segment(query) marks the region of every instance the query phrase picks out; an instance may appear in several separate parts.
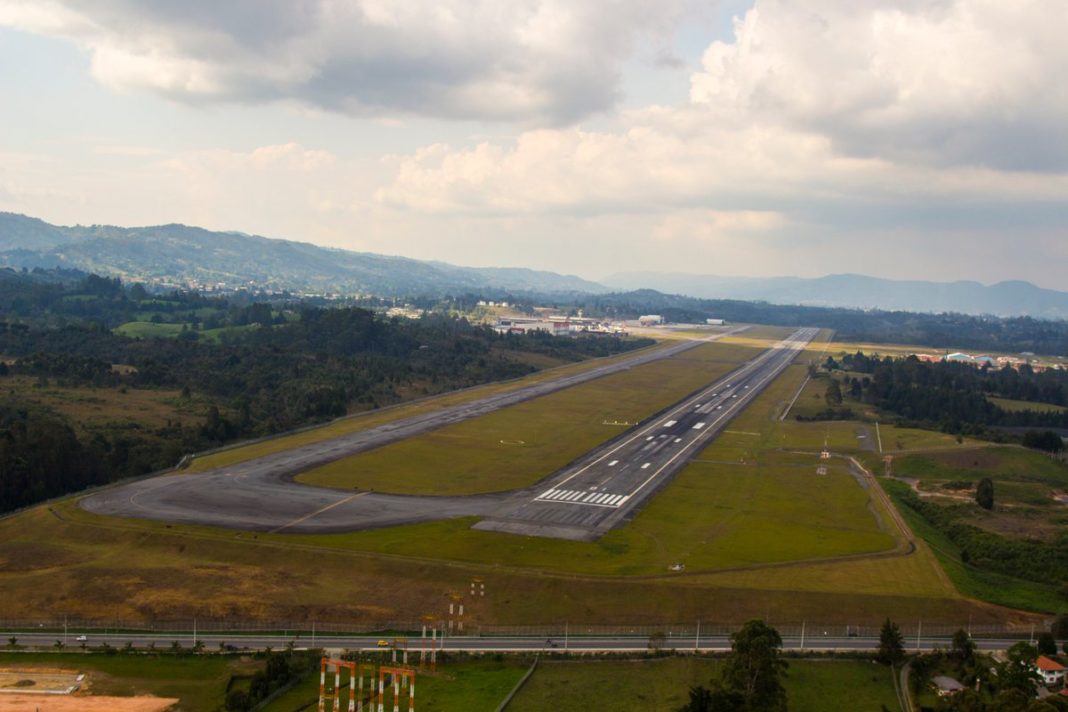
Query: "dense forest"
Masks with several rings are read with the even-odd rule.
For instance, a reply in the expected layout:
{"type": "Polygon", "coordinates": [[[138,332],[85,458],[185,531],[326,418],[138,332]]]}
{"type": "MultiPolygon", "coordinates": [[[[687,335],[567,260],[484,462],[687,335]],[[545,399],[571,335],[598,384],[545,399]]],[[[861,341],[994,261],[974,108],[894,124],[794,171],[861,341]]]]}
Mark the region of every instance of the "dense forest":
{"type": "MultiPolygon", "coordinates": [[[[966,364],[947,362],[923,362],[913,357],[902,359],[872,357],[860,352],[843,356],[840,362],[829,357],[824,365],[828,370],[850,372],[845,379],[845,387],[852,397],[897,415],[904,421],[947,432],[980,435],[988,428],[1068,428],[1068,411],[1033,409],[1007,411],[988,399],[994,397],[1068,406],[1068,372],[1059,370],[1036,372],[1026,364],[1016,369],[1008,366],[1001,368],[986,366],[979,368],[966,364]]],[[[1060,449],[1059,438],[1054,438],[1046,449],[1060,449]]],[[[1044,440],[1034,439],[1039,448],[1044,440]]]]}
{"type": "Polygon", "coordinates": [[[546,334],[502,335],[457,318],[431,314],[420,319],[390,319],[358,307],[321,308],[294,301],[282,305],[254,302],[242,305],[186,293],[153,296],[113,280],[90,276],[73,283],[21,280],[22,293],[8,282],[1,298],[5,305],[0,320],[0,510],[7,510],[77,489],[173,465],[182,455],[240,439],[270,434],[407,399],[524,375],[536,370],[531,361],[548,357],[558,363],[617,353],[651,344],[650,340],[609,337],[556,338],[546,334]],[[200,404],[201,416],[154,427],[113,427],[79,438],[77,424],[37,403],[31,394],[4,387],[6,378],[30,378],[41,388],[166,389],[179,392],[181,400],[200,404]],[[131,339],[107,327],[136,313],[160,315],[160,308],[235,327],[221,342],[195,338],[201,331],[197,324],[172,338],[131,339]]]}

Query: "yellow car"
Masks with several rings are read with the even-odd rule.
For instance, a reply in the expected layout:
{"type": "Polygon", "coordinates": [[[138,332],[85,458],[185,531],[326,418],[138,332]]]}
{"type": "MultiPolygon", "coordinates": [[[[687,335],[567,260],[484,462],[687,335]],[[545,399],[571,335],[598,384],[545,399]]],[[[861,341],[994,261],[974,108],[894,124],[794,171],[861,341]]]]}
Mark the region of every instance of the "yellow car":
{"type": "Polygon", "coordinates": [[[378,647],[389,647],[390,643],[386,640],[380,640],[376,643],[378,647]]]}

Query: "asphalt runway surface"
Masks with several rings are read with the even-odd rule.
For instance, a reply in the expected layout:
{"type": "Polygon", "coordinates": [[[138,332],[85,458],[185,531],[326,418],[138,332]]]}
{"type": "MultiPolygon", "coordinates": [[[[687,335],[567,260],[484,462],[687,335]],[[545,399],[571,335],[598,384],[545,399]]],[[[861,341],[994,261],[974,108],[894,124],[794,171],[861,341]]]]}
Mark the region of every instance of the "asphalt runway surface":
{"type": "MultiPolygon", "coordinates": [[[[106,489],[83,498],[79,505],[93,513],[177,523],[207,525],[249,531],[299,533],[341,532],[466,516],[488,517],[502,532],[525,524],[543,503],[570,513],[573,506],[545,502],[550,487],[540,486],[510,492],[455,497],[413,496],[322,488],[294,482],[292,477],[311,468],[610,374],[670,356],[739,330],[735,329],[699,341],[689,341],[561,378],[395,422],[202,473],[162,475],[106,489]]],[[[709,415],[707,429],[693,430],[693,413],[671,425],[672,442],[687,426],[697,438],[686,432],[682,449],[663,444],[642,463],[628,459],[628,467],[612,471],[627,474],[612,483],[611,494],[624,494],[628,499],[604,507],[588,506],[594,513],[585,524],[569,520],[536,524],[523,532],[593,540],[645,501],[706,441],[710,439],[765,385],[772,380],[814,334],[814,330],[802,330],[729,375],[733,387],[709,415]],[[643,469],[645,461],[657,463],[643,469]]],[[[596,462],[603,450],[631,437],[632,430],[583,459],[596,462]]],[[[591,486],[594,468],[589,468],[590,475],[580,474],[572,489],[591,486]]],[[[563,487],[570,468],[547,479],[563,487]]],[[[676,408],[682,408],[694,401],[692,396],[676,408]]],[[[642,432],[653,426],[645,425],[636,426],[642,432]]],[[[640,448],[634,457],[644,456],[640,448]]]]}
{"type": "Polygon", "coordinates": [[[801,329],[751,361],[656,417],[590,453],[579,462],[555,474],[534,491],[518,493],[475,525],[476,529],[508,532],[518,534],[593,541],[635,513],[697,453],[726,428],[727,424],[791,363],[818,332],[814,329],[801,329]]]}

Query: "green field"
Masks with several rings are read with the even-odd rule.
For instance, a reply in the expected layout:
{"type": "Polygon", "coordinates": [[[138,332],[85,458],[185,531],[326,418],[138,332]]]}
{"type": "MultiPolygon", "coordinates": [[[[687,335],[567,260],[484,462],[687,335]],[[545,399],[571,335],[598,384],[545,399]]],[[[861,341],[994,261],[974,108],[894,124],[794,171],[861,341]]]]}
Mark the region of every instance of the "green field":
{"type": "MultiPolygon", "coordinates": [[[[121,325],[112,330],[116,333],[133,338],[147,339],[152,338],[177,338],[185,330],[192,329],[192,325],[181,323],[155,323],[148,321],[133,321],[121,325]]],[[[195,331],[199,340],[215,343],[220,343],[229,336],[257,328],[258,325],[222,327],[195,331]]]]}
{"type": "MultiPolygon", "coordinates": [[[[356,414],[288,435],[226,448],[218,452],[196,458],[188,470],[194,472],[221,467],[312,443],[319,442],[403,418],[459,404],[494,394],[518,389],[534,383],[583,371],[620,360],[628,360],[645,349],[614,356],[583,361],[541,371],[519,379],[473,387],[365,413],[356,414]]],[[[646,348],[660,349],[670,345],[662,343],[646,348]]]]}
{"type": "MultiPolygon", "coordinates": [[[[824,439],[836,453],[855,452],[867,462],[870,456],[856,436],[863,424],[778,422],[778,418],[806,375],[806,363],[823,347],[817,344],[783,374],[630,523],[591,544],[470,530],[472,518],[334,535],[259,534],[95,516],[67,501],[0,520],[0,591],[12,617],[63,613],[90,618],[141,619],[187,617],[275,620],[407,620],[442,609],[448,593],[465,590],[472,575],[486,579],[487,597],[469,603],[469,624],[558,622],[629,623],[696,620],[740,620],[774,611],[780,620],[819,620],[858,624],[877,622],[889,613],[950,622],[1000,620],[1004,612],[959,598],[923,542],[908,556],[897,551],[899,537],[882,502],[856,483],[840,457],[826,462],[828,475],[814,473],[824,439]],[[667,571],[676,562],[686,565],[682,574],[667,571]]],[[[330,428],[351,428],[429,405],[420,403],[291,437],[321,439],[330,428]]],[[[220,455],[240,458],[259,447],[278,447],[278,440],[220,455]]]]}
{"type": "Polygon", "coordinates": [[[945,452],[909,455],[895,458],[893,468],[895,475],[917,479],[923,482],[933,482],[947,480],[976,480],[987,475],[1000,482],[1040,483],[1055,487],[1068,487],[1068,466],[1038,451],[1009,446],[999,446],[980,449],[962,449],[952,453],[945,452]]]}
{"type": "MultiPolygon", "coordinates": [[[[687,701],[689,687],[700,685],[709,686],[718,672],[719,660],[694,657],[671,657],[659,659],[640,659],[629,661],[543,661],[509,707],[507,712],[577,711],[600,709],[666,712],[677,709],[687,701]]],[[[790,660],[785,684],[790,712],[825,712],[829,710],[846,710],[860,712],[877,712],[883,704],[889,709],[899,709],[889,668],[866,661],[848,660],[790,660]]]]}
{"type": "Polygon", "coordinates": [[[93,694],[105,696],[121,696],[150,695],[167,698],[179,698],[179,709],[193,711],[209,711],[218,709],[224,703],[227,686],[232,676],[249,676],[262,667],[261,661],[213,655],[193,656],[147,655],[114,655],[71,653],[0,653],[0,667],[5,669],[36,668],[74,670],[88,674],[88,688],[93,694]]]}
{"type": "Polygon", "coordinates": [[[300,475],[297,480],[308,484],[346,489],[356,488],[407,494],[459,495],[516,489],[532,484],[627,429],[618,422],[634,425],[720,377],[760,352],[734,344],[710,343],[673,357],[621,372],[335,462],[300,475]]]}
{"type": "Polygon", "coordinates": [[[993,397],[988,397],[988,400],[1004,410],[1010,412],[1028,411],[1041,412],[1052,412],[1059,413],[1068,410],[1063,406],[1052,404],[1034,402],[993,397]]]}
{"type": "MultiPolygon", "coordinates": [[[[507,695],[526,671],[529,664],[518,658],[506,657],[499,658],[481,657],[440,663],[434,673],[416,672],[416,709],[422,712],[465,712],[477,710],[493,710],[507,695]]],[[[319,696],[319,680],[317,674],[312,676],[264,708],[264,712],[294,712],[305,709],[314,711],[319,696]]],[[[348,702],[347,689],[342,694],[343,704],[348,702]]],[[[407,710],[407,698],[403,696],[402,709],[407,710]]],[[[341,685],[345,686],[347,678],[343,678],[341,685]]]]}
{"type": "MultiPolygon", "coordinates": [[[[923,539],[935,554],[943,569],[955,586],[963,595],[1010,608],[1046,612],[1064,610],[1064,599],[1056,587],[1020,579],[970,565],[961,560],[960,549],[950,539],[905,505],[899,503],[898,508],[915,533],[923,539]]],[[[883,486],[893,495],[899,495],[908,488],[904,483],[890,481],[883,486]]]]}

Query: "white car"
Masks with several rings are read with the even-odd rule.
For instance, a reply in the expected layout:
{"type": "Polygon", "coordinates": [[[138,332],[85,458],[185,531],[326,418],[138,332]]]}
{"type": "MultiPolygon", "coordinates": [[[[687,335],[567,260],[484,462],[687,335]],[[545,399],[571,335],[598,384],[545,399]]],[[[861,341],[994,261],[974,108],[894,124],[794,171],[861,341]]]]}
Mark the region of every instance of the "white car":
{"type": "Polygon", "coordinates": [[[79,642],[86,642],[87,640],[87,636],[83,634],[84,635],[81,635],[77,636],[76,641],[79,642]]]}

